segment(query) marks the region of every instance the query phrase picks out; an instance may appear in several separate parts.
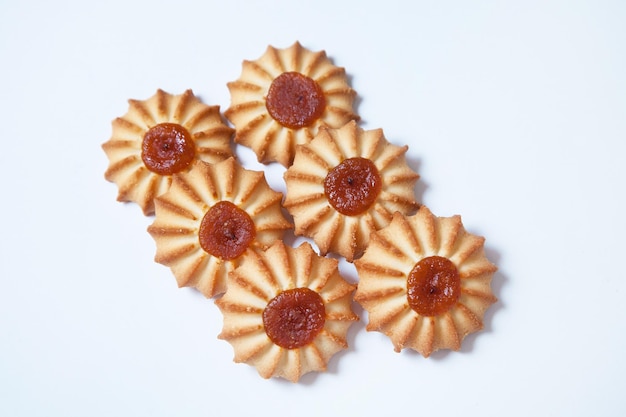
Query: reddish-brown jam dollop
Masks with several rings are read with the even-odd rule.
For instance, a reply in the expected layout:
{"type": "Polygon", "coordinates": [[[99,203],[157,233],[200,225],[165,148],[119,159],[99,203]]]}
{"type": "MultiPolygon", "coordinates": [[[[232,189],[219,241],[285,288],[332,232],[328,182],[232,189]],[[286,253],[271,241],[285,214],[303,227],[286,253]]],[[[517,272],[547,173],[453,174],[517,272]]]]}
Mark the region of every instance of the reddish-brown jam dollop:
{"type": "Polygon", "coordinates": [[[360,214],[364,212],[374,203],[380,192],[382,187],[382,181],[379,173],[376,167],[372,161],[368,159],[359,157],[346,159],[331,170],[327,175],[324,181],[324,191],[329,202],[336,210],[342,214],[350,216],[360,214]]]}
{"type": "Polygon", "coordinates": [[[407,285],[408,292],[407,296],[409,304],[414,311],[423,316],[436,316],[445,312],[455,305],[460,295],[460,277],[455,264],[445,257],[436,256],[432,256],[420,260],[414,267],[408,276],[407,285]]]}
{"type": "Polygon", "coordinates": [[[207,253],[225,260],[232,260],[242,255],[254,239],[256,235],[256,229],[253,221],[245,211],[239,208],[229,201],[220,201],[211,207],[204,216],[201,222],[199,230],[199,239],[200,245],[207,253]]]}
{"type": "Polygon", "coordinates": [[[145,133],[142,144],[142,159],[146,167],[151,171],[161,175],[171,175],[184,170],[191,164],[195,157],[195,145],[189,132],[183,126],[173,123],[162,123],[154,126],[145,133]]]}
{"type": "Polygon", "coordinates": [[[322,116],[326,105],[324,93],[318,83],[312,79],[298,72],[285,72],[274,79],[270,86],[266,99],[266,107],[270,116],[283,126],[294,129],[305,127],[310,125],[322,116]]]}
{"type": "Polygon", "coordinates": [[[325,307],[321,296],[316,292],[308,288],[297,288],[283,291],[271,300],[263,311],[263,322],[266,333],[273,343],[283,348],[290,349],[301,347],[311,343],[323,328],[325,323],[325,307]]]}

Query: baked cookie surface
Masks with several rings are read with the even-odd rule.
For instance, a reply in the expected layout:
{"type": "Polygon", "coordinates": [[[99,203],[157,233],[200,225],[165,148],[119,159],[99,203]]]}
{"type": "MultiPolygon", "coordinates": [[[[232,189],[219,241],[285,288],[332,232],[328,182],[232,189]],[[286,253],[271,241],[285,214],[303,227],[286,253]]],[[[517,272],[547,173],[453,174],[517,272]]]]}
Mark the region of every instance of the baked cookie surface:
{"type": "Polygon", "coordinates": [[[265,163],[276,161],[286,167],[290,165],[293,159],[296,145],[309,142],[317,132],[320,126],[340,127],[350,120],[358,120],[353,108],[353,103],[356,93],[348,84],[344,68],[335,66],[323,51],[314,52],[303,47],[297,42],[288,48],[280,49],[270,46],[260,58],[254,61],[244,61],[240,78],[227,84],[231,97],[230,107],[225,111],[225,115],[236,128],[235,142],[250,148],[255,152],[259,161],[265,163]]]}
{"type": "Polygon", "coordinates": [[[233,155],[231,144],[233,129],[228,126],[222,118],[219,106],[209,106],[203,103],[189,89],[179,95],[173,95],[159,89],[153,96],[144,101],[129,99],[129,108],[126,114],[113,120],[112,125],[112,137],[101,146],[109,159],[109,164],[104,177],[118,186],[118,201],[137,203],[145,215],[152,215],[154,211],[154,198],[162,194],[170,187],[172,174],[188,171],[195,161],[200,160],[211,163],[219,162],[233,155]]]}
{"type": "Polygon", "coordinates": [[[414,185],[419,177],[406,163],[405,154],[408,148],[390,144],[384,136],[382,129],[364,130],[353,121],[338,129],[322,128],[310,143],[298,146],[294,162],[285,173],[286,192],[284,206],[294,218],[296,235],[302,235],[313,239],[324,255],[329,252],[337,253],[351,262],[362,253],[368,242],[371,233],[385,226],[390,222],[395,211],[405,214],[413,213],[418,207],[415,197],[414,185]]]}
{"type": "Polygon", "coordinates": [[[244,169],[233,157],[216,164],[209,164],[198,160],[189,172],[174,175],[172,185],[168,191],[155,199],[156,212],[154,221],[147,229],[156,242],[155,261],[171,268],[179,287],[187,286],[196,288],[207,297],[213,297],[226,291],[226,275],[237,266],[240,258],[248,251],[261,251],[283,236],[285,230],[292,228],[292,224],[283,216],[280,205],[282,194],[271,189],[268,185],[262,172],[244,169]]]}
{"type": "Polygon", "coordinates": [[[337,260],[319,256],[307,242],[295,248],[286,245],[281,241],[277,241],[264,252],[247,252],[240,264],[230,275],[227,292],[215,302],[223,314],[223,328],[218,337],[230,343],[234,350],[234,361],[254,366],[263,378],[280,377],[296,383],[305,373],[326,370],[328,361],[335,353],[348,347],[346,336],[349,328],[359,318],[352,310],[352,296],[355,286],[344,280],[339,273],[337,260]]]}
{"type": "Polygon", "coordinates": [[[464,229],[460,216],[438,217],[423,205],[415,215],[406,217],[397,212],[388,226],[372,234],[370,243],[362,258],[354,262],[360,279],[354,299],[367,311],[369,319],[366,329],[370,331],[378,331],[387,335],[398,352],[405,348],[413,349],[426,357],[438,349],[459,350],[464,336],[483,328],[483,317],[487,308],[497,301],[491,289],[491,279],[497,268],[486,257],[484,251],[484,238],[470,234],[464,229]]]}

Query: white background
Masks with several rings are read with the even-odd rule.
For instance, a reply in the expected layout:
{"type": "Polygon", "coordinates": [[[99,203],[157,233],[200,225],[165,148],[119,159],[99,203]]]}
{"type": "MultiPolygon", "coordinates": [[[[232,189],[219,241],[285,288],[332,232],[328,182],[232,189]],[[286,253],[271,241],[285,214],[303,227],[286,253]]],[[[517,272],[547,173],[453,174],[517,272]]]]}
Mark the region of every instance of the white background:
{"type": "MultiPolygon", "coordinates": [[[[626,277],[624,271],[626,144],[626,3],[619,1],[254,1],[0,1],[0,416],[205,416],[259,414],[311,416],[340,415],[626,416],[626,277]],[[345,67],[359,96],[358,109],[366,129],[382,127],[390,142],[409,145],[409,162],[422,176],[416,191],[420,200],[441,217],[460,213],[469,232],[486,236],[488,257],[500,267],[492,286],[499,300],[486,314],[485,330],[466,339],[460,352],[437,353],[427,360],[412,352],[395,353],[388,338],[364,329],[366,317],[350,331],[350,349],[334,357],[326,373],[305,376],[299,384],[260,378],[253,367],[233,363],[231,346],[217,338],[222,319],[214,303],[190,289],[178,289],[169,269],[153,262],[155,244],[145,229],[152,220],[143,216],[137,206],[115,202],[117,189],[102,178],[108,162],[100,147],[111,135],[111,120],[126,113],[128,98],[146,99],[159,88],[177,94],[190,87],[208,104],[230,105],[226,83],[239,77],[242,59],[257,59],[269,45],[285,48],[298,39],[306,48],[326,51],[336,65],[345,67]]],[[[259,166],[244,148],[237,151],[249,169],[265,169],[271,185],[282,192],[282,168],[259,166]]],[[[357,280],[351,265],[341,264],[348,280],[357,280]]]]}

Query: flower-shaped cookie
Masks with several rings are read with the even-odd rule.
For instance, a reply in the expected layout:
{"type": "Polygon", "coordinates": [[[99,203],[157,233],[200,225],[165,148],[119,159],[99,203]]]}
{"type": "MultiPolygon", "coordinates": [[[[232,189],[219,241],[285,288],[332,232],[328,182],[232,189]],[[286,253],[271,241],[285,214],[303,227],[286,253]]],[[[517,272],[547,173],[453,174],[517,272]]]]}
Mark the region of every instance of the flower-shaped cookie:
{"type": "Polygon", "coordinates": [[[419,207],[415,200],[414,186],[419,176],[406,164],[405,155],[408,148],[392,145],[385,138],[381,129],[363,131],[353,120],[339,129],[322,128],[313,140],[308,144],[298,146],[293,165],[285,172],[286,192],[284,204],[294,219],[296,234],[312,238],[323,253],[336,252],[351,262],[362,253],[368,243],[371,232],[388,225],[395,210],[408,215],[419,207]]]}
{"type": "Polygon", "coordinates": [[[282,214],[281,205],[282,194],[272,190],[268,185],[262,172],[246,170],[237,163],[233,157],[216,164],[209,164],[198,160],[189,172],[174,175],[172,185],[168,191],[155,199],[155,221],[147,229],[156,242],[155,261],[170,267],[180,287],[185,286],[195,287],[207,297],[212,297],[225,291],[227,274],[235,268],[243,255],[249,252],[261,251],[283,236],[284,230],[293,227],[282,214]]]}
{"type": "Polygon", "coordinates": [[[112,137],[101,146],[109,159],[109,164],[104,177],[118,186],[118,201],[137,202],[146,216],[154,213],[154,198],[167,190],[171,183],[171,176],[176,173],[188,171],[196,159],[212,163],[221,161],[233,155],[230,142],[233,131],[222,118],[219,107],[204,104],[189,90],[179,95],[173,95],[158,89],[156,94],[144,101],[129,100],[128,113],[112,121],[112,137]]]}
{"type": "Polygon", "coordinates": [[[296,382],[306,373],[313,371],[324,371],[330,358],[336,353],[348,346],[346,336],[348,329],[358,318],[351,308],[352,296],[355,286],[344,280],[339,273],[337,260],[318,256],[307,242],[296,248],[286,246],[282,241],[278,241],[264,252],[248,252],[242,259],[240,266],[230,274],[227,292],[216,303],[224,317],[224,325],[219,337],[232,345],[234,352],[234,361],[246,363],[257,368],[263,378],[280,377],[296,382]]]}
{"type": "Polygon", "coordinates": [[[360,279],[355,299],[367,311],[369,319],[366,330],[382,332],[390,338],[397,352],[410,347],[426,357],[438,349],[459,350],[463,339],[467,334],[482,329],[484,313],[496,300],[490,286],[493,275],[497,268],[486,257],[484,251],[484,238],[470,234],[464,229],[460,216],[446,217],[436,217],[423,205],[415,215],[406,217],[397,212],[389,225],[371,235],[369,245],[362,258],[354,262],[360,279]]]}
{"type": "Polygon", "coordinates": [[[264,54],[255,61],[243,61],[241,78],[227,84],[231,95],[231,105],[224,113],[236,128],[235,141],[252,149],[256,154],[259,161],[265,163],[276,161],[286,167],[292,162],[297,144],[308,143],[322,125],[338,128],[350,120],[359,119],[353,110],[353,101],[356,95],[348,84],[344,68],[334,66],[324,51],[314,52],[304,48],[297,42],[287,49],[279,49],[269,46],[264,54]]]}

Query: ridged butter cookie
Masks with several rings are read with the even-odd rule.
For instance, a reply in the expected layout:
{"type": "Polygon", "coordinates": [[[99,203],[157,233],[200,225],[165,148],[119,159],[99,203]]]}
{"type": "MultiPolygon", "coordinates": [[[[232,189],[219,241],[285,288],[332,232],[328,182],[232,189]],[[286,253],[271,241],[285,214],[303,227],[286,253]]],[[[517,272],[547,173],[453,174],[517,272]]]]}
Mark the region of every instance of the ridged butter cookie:
{"type": "Polygon", "coordinates": [[[240,78],[227,84],[231,97],[230,107],[225,111],[225,115],[236,128],[235,142],[250,148],[255,152],[259,161],[265,163],[276,161],[286,167],[290,165],[293,159],[296,145],[309,142],[317,132],[320,126],[340,127],[350,120],[359,119],[353,109],[353,103],[356,93],[348,84],[344,68],[335,66],[323,51],[315,52],[302,47],[297,41],[291,47],[280,49],[270,46],[260,58],[254,61],[244,60],[240,78]]]}
{"type": "Polygon", "coordinates": [[[208,298],[225,292],[227,274],[237,266],[241,257],[247,253],[261,251],[283,236],[285,230],[293,226],[283,215],[281,207],[282,194],[271,189],[267,183],[263,172],[244,169],[233,157],[216,164],[197,162],[189,172],[174,175],[172,185],[168,191],[155,199],[156,212],[154,221],[148,229],[156,244],[155,261],[170,267],[180,287],[186,286],[195,287],[208,298]]]}
{"type": "Polygon", "coordinates": [[[145,215],[152,215],[154,211],[154,198],[164,193],[170,186],[173,174],[188,171],[196,160],[201,160],[210,163],[219,162],[233,155],[231,145],[233,130],[223,120],[218,106],[209,106],[202,103],[189,89],[179,95],[172,95],[159,89],[152,97],[143,101],[129,99],[129,108],[126,114],[113,120],[112,125],[112,137],[101,146],[109,159],[109,164],[104,177],[118,186],[118,201],[138,203],[145,215]]]}
{"type": "Polygon", "coordinates": [[[415,197],[414,185],[420,176],[406,164],[405,153],[409,147],[390,144],[384,136],[382,129],[364,130],[357,126],[355,122],[350,122],[339,129],[322,128],[310,143],[298,146],[293,165],[285,172],[286,192],[284,206],[294,218],[296,234],[312,238],[318,246],[322,254],[333,252],[345,257],[350,262],[361,254],[368,242],[371,233],[387,225],[396,211],[406,214],[414,213],[418,206],[415,197]]]}
{"type": "Polygon", "coordinates": [[[484,238],[470,234],[464,229],[460,216],[438,217],[423,205],[414,216],[405,217],[397,212],[390,225],[372,234],[369,245],[362,258],[355,262],[359,278],[359,285],[354,298],[368,312],[367,330],[382,332],[390,338],[396,351],[411,348],[426,357],[438,349],[459,350],[465,336],[482,328],[484,313],[496,300],[490,285],[496,267],[486,257],[484,251],[484,238]]]}
{"type": "Polygon", "coordinates": [[[219,338],[231,344],[234,350],[234,361],[254,366],[263,378],[280,377],[296,383],[305,373],[326,370],[328,361],[335,353],[348,347],[347,330],[359,318],[352,310],[352,296],[355,286],[344,280],[339,273],[337,260],[319,256],[307,242],[294,249],[278,241],[264,252],[247,252],[239,265],[230,275],[227,292],[215,302],[223,314],[224,322],[219,338]]]}

